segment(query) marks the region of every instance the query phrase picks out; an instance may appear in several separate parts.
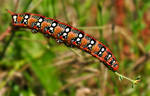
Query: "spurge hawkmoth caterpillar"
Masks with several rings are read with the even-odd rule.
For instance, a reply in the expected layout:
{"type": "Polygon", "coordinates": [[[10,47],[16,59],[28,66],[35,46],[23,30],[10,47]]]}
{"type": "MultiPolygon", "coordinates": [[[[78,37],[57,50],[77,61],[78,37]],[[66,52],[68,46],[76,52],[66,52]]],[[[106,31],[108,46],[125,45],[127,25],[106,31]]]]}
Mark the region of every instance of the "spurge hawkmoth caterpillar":
{"type": "Polygon", "coordinates": [[[38,32],[38,31],[44,34],[45,36],[54,38],[55,39],[59,42],[61,42],[67,45],[67,46],[76,47],[84,51],[85,51],[93,56],[97,58],[102,62],[103,62],[105,66],[107,66],[110,70],[115,71],[119,68],[118,62],[117,61],[112,53],[109,48],[105,46],[105,45],[98,41],[94,38],[86,33],[69,25],[63,23],[59,21],[39,15],[40,14],[25,13],[21,13],[17,14],[10,11],[8,11],[12,16],[12,22],[13,26],[22,27],[26,27],[32,29],[33,32],[38,32]]]}

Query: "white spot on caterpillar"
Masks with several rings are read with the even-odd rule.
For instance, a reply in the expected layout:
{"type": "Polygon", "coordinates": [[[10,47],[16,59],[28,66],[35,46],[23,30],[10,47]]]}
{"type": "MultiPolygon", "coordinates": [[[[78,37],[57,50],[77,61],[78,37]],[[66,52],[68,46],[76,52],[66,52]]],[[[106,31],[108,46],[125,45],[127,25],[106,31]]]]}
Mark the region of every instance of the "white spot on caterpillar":
{"type": "Polygon", "coordinates": [[[66,36],[67,34],[68,33],[63,33],[63,36],[66,36]]]}
{"type": "Polygon", "coordinates": [[[88,47],[92,47],[91,43],[90,45],[89,43],[88,47]]]}
{"type": "Polygon", "coordinates": [[[91,40],[91,44],[94,44],[94,40],[91,40]]]}
{"type": "Polygon", "coordinates": [[[99,52],[99,55],[103,53],[101,52],[99,52]]]}
{"type": "Polygon", "coordinates": [[[53,27],[50,27],[50,30],[53,30],[53,27]]]}
{"type": "Polygon", "coordinates": [[[16,14],[14,17],[13,15],[13,19],[16,19],[17,18],[16,14]]]}
{"type": "Polygon", "coordinates": [[[116,61],[113,61],[113,65],[115,62],[116,61]]]}
{"type": "Polygon", "coordinates": [[[79,34],[80,39],[82,37],[84,36],[81,34],[79,34]]]}
{"type": "Polygon", "coordinates": [[[18,21],[17,20],[17,16],[15,14],[13,17],[14,22],[18,21]]]}
{"type": "Polygon", "coordinates": [[[66,28],[65,31],[68,32],[70,31],[70,28],[66,28]]]}
{"type": "Polygon", "coordinates": [[[40,23],[38,21],[37,26],[40,26],[40,23]]]}
{"type": "Polygon", "coordinates": [[[27,22],[26,18],[25,20],[24,18],[24,22],[27,22]]]}
{"type": "Polygon", "coordinates": [[[25,17],[26,19],[30,17],[28,16],[27,14],[25,17]]]}
{"type": "Polygon", "coordinates": [[[40,17],[39,22],[42,22],[44,20],[41,18],[40,17]]]}
{"type": "Polygon", "coordinates": [[[77,38],[77,41],[80,41],[80,38],[77,38]]]}
{"type": "Polygon", "coordinates": [[[101,50],[103,53],[104,49],[104,48],[102,48],[101,50]]]}
{"type": "Polygon", "coordinates": [[[56,25],[56,23],[52,23],[52,26],[55,27],[56,25]]]}
{"type": "Polygon", "coordinates": [[[112,56],[109,54],[108,57],[109,58],[112,56]]]}

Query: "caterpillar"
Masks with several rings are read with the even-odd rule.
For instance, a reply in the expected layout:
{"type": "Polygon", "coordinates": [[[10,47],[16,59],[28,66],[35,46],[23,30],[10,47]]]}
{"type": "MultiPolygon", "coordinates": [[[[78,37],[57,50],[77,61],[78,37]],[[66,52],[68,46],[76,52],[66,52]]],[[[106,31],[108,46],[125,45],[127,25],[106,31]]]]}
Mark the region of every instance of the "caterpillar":
{"type": "Polygon", "coordinates": [[[39,32],[43,33],[46,37],[51,37],[57,40],[57,42],[59,42],[63,43],[68,46],[73,47],[79,48],[80,49],[90,54],[94,57],[95,57],[101,61],[107,68],[113,71],[117,71],[119,67],[118,63],[115,57],[110,50],[110,49],[100,42],[91,36],[86,33],[85,33],[82,31],[67,24],[60,22],[60,21],[49,18],[46,17],[39,14],[25,13],[19,13],[19,14],[12,12],[8,10],[8,13],[10,13],[12,17],[12,25],[18,27],[25,27],[31,29],[31,31],[35,33],[39,32]]]}

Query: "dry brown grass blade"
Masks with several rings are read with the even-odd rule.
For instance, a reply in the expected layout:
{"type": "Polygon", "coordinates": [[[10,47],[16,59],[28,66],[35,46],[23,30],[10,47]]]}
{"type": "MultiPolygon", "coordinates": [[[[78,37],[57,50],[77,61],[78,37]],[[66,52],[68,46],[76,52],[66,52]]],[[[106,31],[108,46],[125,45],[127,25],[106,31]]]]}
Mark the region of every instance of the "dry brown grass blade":
{"type": "Polygon", "coordinates": [[[141,70],[144,66],[145,64],[144,63],[148,61],[150,58],[150,52],[146,53],[148,54],[145,54],[138,59],[135,63],[136,64],[132,64],[134,65],[132,68],[133,71],[140,72],[140,68],[141,70]],[[142,65],[143,67],[141,67],[142,65]]]}
{"type": "Polygon", "coordinates": [[[73,85],[88,79],[95,77],[99,75],[97,72],[97,74],[95,73],[91,73],[93,74],[89,74],[85,76],[83,76],[76,78],[71,79],[68,81],[69,83],[63,86],[60,90],[61,91],[63,91],[73,85]]]}

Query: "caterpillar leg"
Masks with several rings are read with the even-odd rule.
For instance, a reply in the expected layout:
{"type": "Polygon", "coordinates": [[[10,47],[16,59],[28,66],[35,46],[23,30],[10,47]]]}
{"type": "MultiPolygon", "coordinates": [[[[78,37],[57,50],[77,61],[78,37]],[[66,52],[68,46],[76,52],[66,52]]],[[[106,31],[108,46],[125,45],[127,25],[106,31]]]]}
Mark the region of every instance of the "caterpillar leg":
{"type": "Polygon", "coordinates": [[[56,41],[58,41],[56,42],[60,44],[63,43],[68,47],[69,47],[73,48],[74,46],[62,41],[61,39],[57,39],[56,41]]]}
{"type": "Polygon", "coordinates": [[[63,43],[63,41],[59,39],[57,39],[57,43],[63,43]]]}
{"type": "Polygon", "coordinates": [[[48,34],[44,34],[45,37],[49,38],[52,37],[48,34]]]}
{"type": "Polygon", "coordinates": [[[39,31],[35,29],[31,29],[32,34],[33,33],[37,33],[39,31]]]}
{"type": "Polygon", "coordinates": [[[64,43],[67,47],[74,48],[76,46],[66,43],[64,43]]]}

